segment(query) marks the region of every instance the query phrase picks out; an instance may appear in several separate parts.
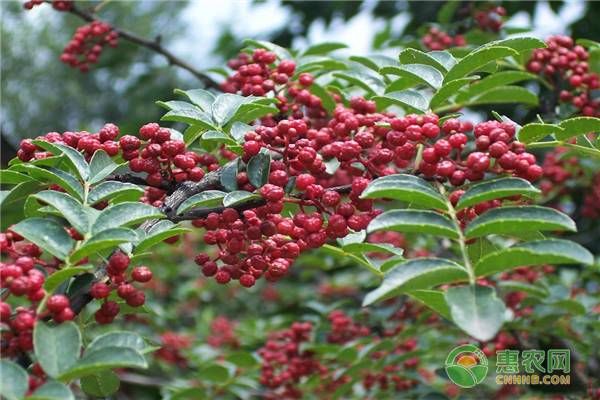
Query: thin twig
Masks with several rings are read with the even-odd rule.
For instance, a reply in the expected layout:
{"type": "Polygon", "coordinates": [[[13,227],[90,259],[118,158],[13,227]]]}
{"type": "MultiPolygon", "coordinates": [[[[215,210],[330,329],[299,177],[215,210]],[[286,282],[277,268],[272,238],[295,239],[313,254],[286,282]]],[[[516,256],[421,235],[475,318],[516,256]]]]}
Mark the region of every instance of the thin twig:
{"type": "MultiPolygon", "coordinates": [[[[117,32],[119,37],[138,45],[149,49],[163,56],[168,60],[169,64],[177,66],[189,72],[201,81],[206,88],[219,89],[219,84],[210,77],[175,55],[165,48],[160,43],[160,39],[150,40],[139,36],[133,33],[111,25],[113,30],[117,32]]],[[[90,22],[98,20],[92,13],[78,8],[74,3],[68,12],[86,21],[90,22]]]]}

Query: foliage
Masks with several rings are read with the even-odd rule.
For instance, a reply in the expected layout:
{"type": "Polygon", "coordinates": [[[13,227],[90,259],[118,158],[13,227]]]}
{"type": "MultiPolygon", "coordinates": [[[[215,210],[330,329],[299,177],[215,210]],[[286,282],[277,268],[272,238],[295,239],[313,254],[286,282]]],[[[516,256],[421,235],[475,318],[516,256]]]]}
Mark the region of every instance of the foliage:
{"type": "MultiPolygon", "coordinates": [[[[572,384],[558,390],[566,394],[597,396],[598,324],[599,298],[597,253],[600,146],[596,71],[587,63],[598,43],[554,37],[545,42],[530,36],[506,36],[497,20],[506,13],[501,8],[472,9],[469,29],[489,34],[481,43],[470,34],[460,46],[430,51],[410,39],[396,55],[340,56],[344,43],[321,43],[300,51],[259,40],[247,40],[239,56],[229,62],[219,88],[175,89],[173,98],[156,102],[164,111],[160,122],[144,124],[136,137],[109,123],[96,132],[53,132],[21,143],[17,155],[1,173],[2,250],[0,319],[3,345],[2,394],[11,399],[70,399],[82,390],[89,397],[108,397],[118,392],[134,398],[335,398],[456,397],[460,392],[440,370],[448,350],[465,341],[475,341],[492,360],[496,350],[559,347],[573,350],[572,384]],[[559,47],[578,54],[552,78],[531,64],[559,47]],[[474,123],[466,115],[499,106],[492,119],[474,123]],[[569,96],[554,96],[548,105],[546,94],[568,89],[569,96]],[[579,107],[571,100],[582,95],[587,101],[579,107]]],[[[516,395],[536,388],[497,386],[490,379],[465,396],[483,397],[516,395]]],[[[461,14],[450,1],[440,12],[440,23],[450,22],[461,14]]],[[[430,29],[424,47],[449,40],[430,29]]],[[[58,2],[63,13],[77,9],[58,2]]]]}

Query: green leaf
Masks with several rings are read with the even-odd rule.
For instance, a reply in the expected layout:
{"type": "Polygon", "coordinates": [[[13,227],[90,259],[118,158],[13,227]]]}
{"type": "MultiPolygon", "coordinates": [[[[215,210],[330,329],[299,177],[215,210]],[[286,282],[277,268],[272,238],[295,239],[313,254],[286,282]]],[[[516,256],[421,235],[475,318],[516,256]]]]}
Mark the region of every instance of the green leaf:
{"type": "Polygon", "coordinates": [[[518,55],[518,52],[508,47],[492,46],[487,47],[481,47],[471,52],[463,58],[458,61],[448,72],[445,77],[444,82],[448,82],[465,76],[480,69],[491,62],[499,59],[518,55]]]}
{"type": "Polygon", "coordinates": [[[71,263],[75,263],[88,256],[108,248],[112,248],[124,243],[131,243],[137,241],[137,234],[133,230],[126,228],[111,228],[98,233],[87,239],[69,256],[69,260],[71,263]]]}
{"type": "Polygon", "coordinates": [[[177,225],[167,220],[162,220],[157,223],[145,234],[140,228],[138,231],[139,235],[142,239],[136,244],[134,254],[138,254],[163,241],[170,238],[190,231],[189,229],[177,225]]]}
{"type": "MultiPolygon", "coordinates": [[[[37,180],[56,184],[66,191],[68,193],[75,197],[79,200],[83,200],[84,192],[83,187],[74,176],[64,171],[53,168],[45,169],[29,164],[20,164],[13,167],[16,170],[28,173],[32,177],[37,180]]],[[[31,184],[32,182],[27,182],[31,184]]]]}
{"type": "Polygon", "coordinates": [[[75,396],[69,388],[69,387],[62,383],[55,381],[49,381],[37,389],[35,391],[31,396],[27,397],[27,400],[75,400],[75,396]]]}
{"type": "MultiPolygon", "coordinates": [[[[346,72],[337,72],[333,73],[333,76],[347,81],[356,86],[361,88],[371,95],[383,92],[385,85],[383,81],[379,78],[371,74],[365,72],[359,71],[348,71],[346,72]]],[[[364,69],[368,72],[370,70],[364,69]]]]}
{"type": "Polygon", "coordinates": [[[425,305],[448,320],[451,320],[450,310],[448,306],[445,301],[444,292],[435,290],[428,290],[423,289],[419,290],[416,290],[406,293],[411,297],[417,300],[425,305]]]}
{"type": "Polygon", "coordinates": [[[520,53],[521,52],[537,48],[545,48],[546,46],[545,42],[537,38],[533,37],[515,37],[511,38],[503,39],[490,42],[479,48],[502,46],[510,48],[520,53]]]}
{"type": "Polygon", "coordinates": [[[429,100],[416,90],[404,90],[400,91],[387,93],[382,96],[375,96],[371,99],[377,102],[378,108],[384,109],[393,104],[401,107],[408,112],[422,113],[428,110],[429,100]]]}
{"type": "Polygon", "coordinates": [[[238,189],[237,181],[237,177],[239,166],[239,158],[234,159],[236,160],[231,161],[224,166],[222,168],[220,179],[221,185],[228,191],[234,191],[238,189]]]}
{"type": "Polygon", "coordinates": [[[441,86],[444,78],[437,68],[424,64],[404,64],[400,66],[388,66],[381,68],[380,73],[385,74],[391,74],[405,76],[411,79],[414,79],[426,84],[435,89],[439,89],[441,86]]]}
{"type": "Polygon", "coordinates": [[[146,204],[133,202],[124,202],[108,207],[101,212],[92,226],[91,233],[96,234],[107,229],[139,223],[149,219],[164,218],[164,214],[157,208],[146,204]]]}
{"type": "Polygon", "coordinates": [[[459,286],[449,288],[445,295],[446,302],[450,308],[452,319],[456,325],[468,334],[478,340],[483,341],[487,341],[495,337],[503,324],[505,317],[506,308],[503,302],[497,296],[495,291],[492,287],[482,286],[459,286]]]}
{"type": "Polygon", "coordinates": [[[119,167],[108,155],[105,151],[101,150],[97,150],[92,157],[90,164],[90,176],[89,183],[94,184],[101,181],[109,175],[116,169],[119,167]]]}
{"type": "Polygon", "coordinates": [[[423,64],[432,66],[440,71],[440,72],[445,73],[449,70],[448,65],[453,66],[456,62],[451,54],[446,52],[432,52],[426,53],[416,49],[408,48],[400,52],[399,59],[402,64],[423,64]]]}
{"type": "Polygon", "coordinates": [[[226,360],[234,364],[239,367],[244,368],[250,368],[258,365],[258,361],[252,353],[244,351],[236,351],[227,355],[226,360]]]}
{"type": "Polygon", "coordinates": [[[140,197],[144,190],[137,185],[115,181],[106,181],[95,186],[90,192],[87,199],[88,204],[92,205],[104,200],[127,194],[135,195],[139,193],[140,197]]]}
{"type": "Polygon", "coordinates": [[[455,14],[457,9],[460,4],[460,1],[455,0],[451,0],[443,3],[438,12],[437,13],[437,21],[441,24],[447,24],[451,22],[455,14]]]}
{"type": "Polygon", "coordinates": [[[21,183],[15,186],[9,191],[3,191],[2,199],[0,201],[0,222],[1,230],[5,230],[10,226],[22,220],[26,217],[24,205],[29,196],[42,188],[42,184],[35,181],[30,181],[21,183]]]}
{"type": "Polygon", "coordinates": [[[535,142],[546,137],[546,136],[564,132],[563,128],[557,125],[551,124],[533,123],[523,125],[517,134],[517,137],[520,142],[527,143],[535,142]]]}
{"type": "Polygon", "coordinates": [[[251,158],[248,163],[246,168],[249,181],[254,187],[259,188],[265,185],[268,181],[270,170],[271,157],[268,153],[264,152],[260,152],[251,158]]]}
{"type": "Polygon", "coordinates": [[[34,180],[34,178],[16,171],[9,169],[0,170],[0,184],[18,184],[24,182],[28,182],[34,180]]]}
{"type": "Polygon", "coordinates": [[[479,183],[472,186],[462,195],[456,207],[457,210],[472,206],[480,203],[486,201],[518,195],[524,196],[529,198],[533,198],[540,193],[540,190],[534,187],[531,183],[524,179],[513,177],[505,177],[479,183]]]}
{"type": "Polygon", "coordinates": [[[61,260],[67,258],[74,245],[74,241],[67,233],[63,226],[51,219],[39,218],[31,218],[22,221],[12,227],[13,231],[19,234],[61,260]]]}
{"type": "MultiPolygon", "coordinates": [[[[219,126],[224,126],[235,116],[243,105],[257,102],[259,103],[253,105],[253,108],[263,105],[264,99],[252,96],[244,96],[228,93],[218,95],[211,108],[212,117],[219,126]]],[[[246,113],[248,110],[246,107],[246,113]]]]}
{"type": "Polygon", "coordinates": [[[395,174],[382,177],[376,179],[370,183],[360,196],[362,198],[386,198],[404,201],[405,202],[429,208],[437,208],[447,210],[447,204],[443,197],[426,181],[413,175],[401,174],[395,174]]]}
{"type": "Polygon", "coordinates": [[[86,265],[84,266],[77,266],[67,267],[57,271],[48,276],[45,281],[43,286],[45,290],[49,293],[51,293],[63,283],[70,279],[72,277],[86,272],[90,270],[94,266],[90,265],[86,265]]]}
{"type": "Polygon", "coordinates": [[[214,382],[219,384],[223,384],[230,378],[230,374],[229,369],[221,365],[216,364],[212,364],[202,368],[199,372],[199,376],[200,380],[205,381],[214,382]]]}
{"type": "Polygon", "coordinates": [[[69,369],[76,363],[79,358],[82,342],[81,334],[76,324],[70,321],[64,322],[58,325],[51,327],[39,320],[35,326],[33,335],[34,349],[37,360],[48,375],[52,377],[57,377],[69,369]]]}
{"type": "Polygon", "coordinates": [[[216,129],[213,121],[208,113],[203,111],[198,107],[190,103],[179,101],[172,101],[170,102],[156,102],[160,105],[164,106],[170,110],[160,119],[166,121],[171,121],[187,123],[187,124],[199,126],[203,129],[216,129]]]}
{"type": "Polygon", "coordinates": [[[230,129],[230,133],[232,137],[236,140],[236,142],[241,144],[245,142],[244,138],[246,133],[253,131],[254,129],[253,127],[247,124],[242,122],[237,121],[232,124],[232,125],[230,129]]]}
{"type": "Polygon", "coordinates": [[[72,197],[67,194],[52,190],[45,190],[32,196],[50,205],[59,211],[64,218],[82,235],[88,232],[90,222],[88,215],[81,204],[72,197]]]}
{"type": "Polygon", "coordinates": [[[90,176],[90,167],[81,153],[71,147],[56,143],[52,143],[41,140],[33,140],[33,143],[42,148],[56,155],[64,154],[68,162],[73,168],[80,178],[85,182],[90,176]]]}
{"type": "Polygon", "coordinates": [[[367,306],[376,302],[403,294],[414,290],[425,289],[442,284],[452,283],[458,281],[468,280],[468,273],[462,266],[450,260],[437,258],[420,258],[409,260],[401,263],[386,273],[380,286],[366,295],[363,301],[362,305],[367,306]]]}
{"type": "Polygon", "coordinates": [[[439,106],[445,102],[449,98],[457,94],[458,90],[467,84],[479,78],[478,76],[470,76],[453,80],[446,83],[440,88],[436,92],[431,99],[429,105],[430,108],[435,108],[439,106]]]}
{"type": "Polygon", "coordinates": [[[188,98],[190,102],[199,107],[206,112],[210,111],[210,108],[216,97],[209,91],[202,89],[194,89],[185,91],[180,89],[175,89],[174,93],[184,96],[188,98]]]}
{"type": "Polygon", "coordinates": [[[391,245],[383,243],[379,244],[375,243],[350,243],[342,246],[343,250],[350,253],[359,253],[359,254],[375,252],[381,252],[388,253],[396,255],[403,255],[403,249],[395,247],[391,245]]]}
{"type": "Polygon", "coordinates": [[[563,130],[562,132],[556,132],[555,135],[558,140],[566,140],[576,136],[582,135],[593,132],[596,133],[600,132],[600,118],[588,117],[577,117],[562,121],[559,125],[563,130]]]}
{"type": "Polygon", "coordinates": [[[524,243],[515,245],[509,248],[500,250],[489,254],[479,260],[475,266],[475,271],[478,276],[485,276],[523,266],[527,266],[551,264],[574,264],[593,265],[594,261],[593,255],[586,249],[582,246],[572,241],[557,239],[549,239],[524,243]]]}
{"type": "Polygon", "coordinates": [[[227,193],[217,190],[209,190],[196,194],[186,199],[177,209],[177,213],[181,213],[188,210],[192,208],[201,207],[212,207],[221,205],[223,199],[227,193]]]}
{"type": "Polygon", "coordinates": [[[470,99],[482,94],[496,87],[510,85],[510,84],[526,80],[537,79],[537,75],[522,71],[508,70],[510,71],[502,71],[489,75],[480,81],[475,83],[464,90],[457,96],[456,101],[458,103],[469,102],[470,99]]]}
{"type": "Polygon", "coordinates": [[[139,352],[142,353],[148,348],[143,338],[137,333],[128,331],[112,331],[96,337],[87,347],[86,352],[91,352],[108,347],[121,347],[130,348],[139,352]]]}
{"type": "Polygon", "coordinates": [[[512,86],[501,86],[495,87],[485,92],[478,96],[469,99],[466,104],[469,105],[498,104],[504,104],[521,103],[529,105],[538,105],[538,98],[536,94],[520,86],[512,86]]]}
{"type": "Polygon", "coordinates": [[[9,400],[21,400],[25,395],[29,387],[28,380],[28,374],[24,369],[14,362],[4,359],[0,360],[0,386],[2,389],[2,396],[5,396],[9,400]]]}
{"type": "Polygon", "coordinates": [[[310,92],[320,98],[323,108],[330,113],[335,109],[336,104],[332,96],[321,86],[315,83],[310,86],[310,92]]]}
{"type": "Polygon", "coordinates": [[[489,210],[476,218],[468,224],[465,234],[468,239],[493,234],[511,234],[536,231],[556,231],[561,230],[572,231],[576,231],[575,223],[565,214],[551,208],[536,206],[508,206],[489,210]]]}
{"type": "Polygon", "coordinates": [[[382,230],[387,230],[403,232],[410,232],[425,233],[452,238],[458,238],[458,233],[455,226],[450,219],[438,213],[431,211],[408,209],[410,210],[393,210],[384,212],[372,220],[367,228],[367,232],[370,233],[382,230]]]}
{"type": "Polygon", "coordinates": [[[548,297],[549,293],[547,289],[536,285],[528,284],[523,282],[517,281],[504,281],[504,280],[497,283],[498,287],[504,290],[509,291],[516,291],[523,292],[528,294],[539,298],[543,298],[548,297]]]}
{"type": "Polygon", "coordinates": [[[234,145],[238,143],[232,138],[228,136],[228,135],[221,131],[210,130],[203,133],[201,137],[201,141],[213,141],[219,144],[234,145]]]}
{"type": "Polygon", "coordinates": [[[98,397],[108,397],[114,394],[118,391],[120,384],[119,377],[112,371],[106,370],[98,373],[82,377],[80,381],[82,390],[88,395],[98,397]]]}
{"type": "Polygon", "coordinates": [[[346,48],[348,47],[346,44],[338,42],[325,42],[309,46],[302,54],[302,56],[315,55],[327,54],[333,51],[340,49],[346,48]]]}
{"type": "Polygon", "coordinates": [[[378,73],[380,69],[385,66],[397,66],[398,62],[393,58],[388,56],[375,54],[364,56],[350,56],[349,59],[362,65],[378,73]]]}
{"type": "Polygon", "coordinates": [[[248,202],[254,200],[263,199],[259,194],[252,193],[245,191],[235,191],[229,193],[224,197],[223,202],[223,206],[228,207],[232,207],[232,206],[248,202]]]}
{"type": "Polygon", "coordinates": [[[129,347],[123,347],[112,346],[101,348],[90,352],[86,352],[82,358],[67,371],[62,373],[59,377],[61,381],[67,381],[111,369],[118,368],[140,368],[144,369],[148,366],[145,359],[140,353],[129,347]]]}

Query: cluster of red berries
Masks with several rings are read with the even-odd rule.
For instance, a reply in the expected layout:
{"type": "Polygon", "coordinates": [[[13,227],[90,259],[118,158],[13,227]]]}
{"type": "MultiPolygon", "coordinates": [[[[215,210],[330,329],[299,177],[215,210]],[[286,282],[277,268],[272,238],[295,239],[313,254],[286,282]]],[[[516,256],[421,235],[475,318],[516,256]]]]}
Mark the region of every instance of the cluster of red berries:
{"type": "Polygon", "coordinates": [[[239,347],[239,341],[235,331],[236,323],[223,316],[214,318],[210,325],[210,333],[206,340],[209,345],[216,348],[227,346],[234,348],[239,347]]]}
{"type": "Polygon", "coordinates": [[[153,354],[157,357],[168,363],[176,365],[182,368],[187,367],[187,358],[182,353],[182,351],[190,348],[193,342],[193,338],[187,335],[175,333],[177,332],[168,331],[160,335],[161,347],[153,354]]]}
{"type": "MultiPolygon", "coordinates": [[[[149,123],[139,129],[140,138],[130,135],[126,135],[120,138],[119,143],[122,150],[122,155],[124,159],[129,161],[129,166],[132,171],[138,173],[147,173],[146,180],[149,186],[160,187],[163,182],[201,181],[205,174],[203,167],[210,171],[218,169],[219,165],[216,157],[207,153],[200,154],[187,150],[186,145],[183,141],[171,138],[171,131],[167,128],[162,128],[156,123],[149,123]]],[[[160,198],[158,191],[150,195],[149,199],[155,199],[160,198]]]]}
{"type": "Polygon", "coordinates": [[[507,16],[506,8],[499,6],[492,6],[484,10],[480,10],[475,12],[473,16],[474,19],[480,29],[486,31],[495,32],[495,33],[499,32],[503,24],[503,17],[507,16]]]}
{"type": "Polygon", "coordinates": [[[346,343],[360,337],[366,336],[370,334],[370,330],[367,326],[357,323],[342,311],[336,310],[329,313],[328,318],[331,325],[331,330],[327,336],[327,340],[329,343],[342,344],[346,343]]]}
{"type": "MultiPolygon", "coordinates": [[[[290,328],[271,334],[266,343],[258,352],[263,362],[260,383],[270,389],[265,398],[302,398],[302,393],[297,385],[301,378],[318,376],[320,383],[316,390],[325,396],[351,380],[348,376],[336,378],[334,372],[346,366],[338,360],[319,359],[317,354],[308,350],[301,351],[302,343],[308,342],[313,334],[313,325],[307,322],[294,322],[290,328]]],[[[387,356],[394,357],[416,351],[417,341],[413,336],[400,341],[392,350],[381,350],[371,353],[370,358],[383,365],[381,371],[366,371],[362,377],[362,383],[365,390],[374,390],[377,386],[381,390],[392,388],[397,391],[403,391],[414,387],[419,381],[403,376],[403,370],[415,370],[419,365],[420,361],[418,357],[409,357],[400,365],[396,363],[385,365],[387,356]]],[[[326,329],[325,335],[327,343],[343,345],[361,338],[371,337],[372,333],[369,327],[358,322],[342,311],[336,310],[327,315],[330,324],[326,329]]],[[[402,311],[394,315],[394,320],[416,318],[422,313],[423,308],[405,306],[401,307],[402,311]]],[[[385,334],[373,336],[373,341],[378,341],[385,337],[395,336],[403,330],[401,323],[393,328],[387,329],[385,334]]],[[[431,378],[431,373],[426,370],[419,370],[424,379],[431,378]]],[[[320,333],[314,333],[315,338],[321,337],[320,333]]]]}
{"type": "Polygon", "coordinates": [[[298,399],[302,397],[302,392],[295,385],[301,378],[317,373],[323,374],[327,373],[327,369],[317,361],[312,352],[300,350],[302,343],[309,341],[313,328],[312,324],[308,322],[296,322],[288,329],[272,333],[263,347],[258,352],[262,359],[260,383],[274,392],[269,398],[275,398],[298,399]]]}
{"type": "Polygon", "coordinates": [[[600,88],[600,76],[589,69],[589,54],[583,46],[576,45],[571,37],[557,35],[549,37],[546,41],[547,47],[542,49],[535,49],[527,65],[527,69],[532,73],[543,74],[545,78],[561,89],[559,97],[562,102],[569,102],[585,116],[600,116],[600,99],[594,98],[593,90],[600,88]]]}
{"type": "Polygon", "coordinates": [[[431,27],[426,35],[422,38],[422,42],[425,47],[430,50],[443,50],[447,49],[451,47],[461,47],[467,44],[465,37],[463,35],[459,34],[452,36],[446,32],[436,27],[431,27]]]}
{"type": "MultiPolygon", "coordinates": [[[[98,150],[103,150],[110,156],[116,156],[119,152],[119,143],[114,140],[120,135],[119,129],[115,124],[107,123],[96,133],[90,133],[85,131],[77,132],[72,132],[68,131],[61,134],[57,132],[51,132],[36,138],[38,140],[42,140],[52,143],[66,145],[76,149],[82,151],[87,160],[90,160],[93,154],[98,150]]],[[[17,156],[21,160],[25,162],[49,157],[53,154],[32,143],[32,139],[25,139],[21,141],[17,156]]]]}
{"type": "MultiPolygon", "coordinates": [[[[7,357],[15,358],[33,350],[33,330],[37,321],[41,319],[51,318],[54,322],[59,323],[73,319],[75,314],[71,308],[69,298],[62,294],[57,294],[47,297],[47,293],[43,288],[47,274],[51,273],[60,268],[61,263],[58,259],[46,260],[42,258],[42,251],[37,245],[27,242],[24,238],[9,229],[6,233],[0,233],[0,252],[5,259],[0,264],[0,287],[4,292],[3,299],[0,303],[0,353],[7,357]],[[13,309],[9,303],[3,300],[10,295],[21,298],[26,297],[26,301],[19,301],[18,306],[13,309]],[[40,302],[45,302],[41,312],[37,314],[40,302]]],[[[47,380],[43,370],[37,364],[32,367],[29,379],[29,392],[33,391],[47,380]]]]}
{"type": "Polygon", "coordinates": [[[118,32],[113,29],[109,24],[101,21],[93,21],[90,23],[79,27],[69,42],[65,47],[60,57],[60,60],[71,67],[77,68],[82,72],[87,72],[92,64],[96,63],[104,49],[104,46],[116,47],[118,43],[118,32]]]}
{"type": "MultiPolygon", "coordinates": [[[[309,88],[314,82],[313,76],[308,73],[301,73],[296,79],[292,80],[296,67],[295,61],[289,60],[283,60],[276,64],[277,56],[272,52],[261,49],[255,49],[252,55],[243,52],[236,58],[229,61],[227,65],[235,71],[226,81],[221,84],[221,89],[228,93],[239,93],[245,96],[253,95],[258,96],[263,96],[271,92],[275,94],[278,101],[277,106],[282,114],[289,114],[298,119],[308,116],[312,118],[324,118],[326,113],[322,106],[322,100],[316,95],[310,92],[309,88]]],[[[275,121],[271,118],[267,117],[263,119],[263,125],[272,126],[275,121]]]]}
{"type": "Polygon", "coordinates": [[[149,282],[152,278],[153,274],[149,268],[145,266],[137,266],[132,269],[130,275],[130,279],[127,279],[126,274],[130,264],[130,257],[120,251],[116,251],[109,259],[106,268],[106,272],[109,278],[108,282],[97,282],[93,284],[90,290],[90,294],[93,298],[104,300],[100,308],[96,311],[95,316],[96,321],[100,324],[107,324],[112,322],[120,310],[118,302],[107,300],[113,289],[121,299],[125,300],[126,304],[132,307],[141,307],[145,302],[145,296],[144,292],[134,286],[132,282],[144,283],[149,282]]]}
{"type": "MultiPolygon", "coordinates": [[[[58,11],[68,11],[72,9],[73,5],[73,0],[52,0],[51,2],[54,9],[58,11]]],[[[25,9],[30,10],[36,6],[43,4],[46,0],[28,0],[23,5],[25,9]]]]}
{"type": "Polygon", "coordinates": [[[581,211],[581,214],[583,217],[596,219],[600,217],[600,172],[594,176],[592,181],[591,186],[585,195],[581,211]]]}

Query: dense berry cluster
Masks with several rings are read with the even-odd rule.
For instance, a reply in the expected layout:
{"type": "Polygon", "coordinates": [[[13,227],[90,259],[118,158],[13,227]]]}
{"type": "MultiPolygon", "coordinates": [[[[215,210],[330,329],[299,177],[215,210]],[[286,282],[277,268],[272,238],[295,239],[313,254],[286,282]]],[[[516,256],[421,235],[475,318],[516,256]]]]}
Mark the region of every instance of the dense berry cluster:
{"type": "MultiPolygon", "coordinates": [[[[220,168],[216,156],[206,153],[199,153],[188,151],[184,141],[171,138],[171,131],[167,128],[162,128],[156,123],[149,123],[139,129],[139,138],[131,135],[126,135],[120,138],[119,143],[122,150],[122,155],[124,159],[129,161],[129,166],[132,171],[138,173],[146,173],[146,180],[149,186],[160,187],[165,182],[200,181],[206,173],[205,169],[210,171],[220,168]]],[[[149,200],[155,201],[161,198],[161,192],[155,191],[147,194],[149,200]]]]}
{"type": "MultiPolygon", "coordinates": [[[[58,11],[68,11],[72,9],[73,5],[73,0],[52,0],[51,3],[53,8],[58,11]]],[[[33,8],[46,2],[45,0],[29,0],[24,3],[23,6],[25,9],[30,10],[33,8]]]]}
{"type": "Polygon", "coordinates": [[[210,323],[210,333],[206,340],[209,345],[216,348],[227,346],[234,348],[239,347],[239,341],[235,331],[236,322],[222,316],[218,316],[210,323]]]}
{"type": "Polygon", "coordinates": [[[425,47],[430,50],[443,50],[447,49],[451,47],[461,47],[467,44],[465,37],[461,34],[457,34],[453,36],[446,32],[436,27],[431,27],[426,35],[422,38],[422,42],[425,47]]]}
{"type": "Polygon", "coordinates": [[[582,207],[581,213],[583,217],[596,219],[600,217],[600,172],[594,176],[592,181],[591,186],[588,191],[585,195],[582,207]]]}
{"type": "Polygon", "coordinates": [[[498,6],[493,6],[487,8],[483,10],[476,11],[473,15],[473,17],[478,26],[481,30],[493,32],[499,32],[501,28],[503,23],[503,19],[506,15],[506,11],[504,7],[498,6]]]}
{"type": "Polygon", "coordinates": [[[563,102],[569,102],[585,116],[600,116],[600,99],[595,98],[593,91],[600,88],[600,76],[589,69],[589,54],[583,46],[576,45],[571,37],[558,35],[549,37],[546,42],[547,48],[535,49],[526,67],[531,73],[541,74],[560,90],[559,100],[563,102]]]}
{"type": "Polygon", "coordinates": [[[182,351],[190,348],[193,342],[193,338],[189,336],[169,331],[160,335],[160,339],[161,347],[153,354],[157,357],[168,363],[176,365],[182,368],[187,367],[187,358],[183,355],[182,351]]]}
{"type": "Polygon", "coordinates": [[[77,68],[82,72],[87,72],[92,64],[97,62],[105,46],[116,47],[118,43],[118,33],[109,24],[99,21],[93,21],[90,23],[79,27],[69,42],[65,47],[59,60],[72,67],[77,68]]]}
{"type": "MultiPolygon", "coordinates": [[[[326,397],[338,387],[350,381],[348,376],[336,377],[335,372],[348,367],[344,361],[322,357],[318,354],[308,350],[302,351],[303,343],[325,337],[328,344],[344,345],[354,341],[369,338],[375,343],[387,337],[394,337],[403,331],[404,327],[402,322],[416,319],[424,310],[408,303],[398,309],[390,319],[395,326],[386,328],[381,335],[373,334],[369,327],[357,321],[341,310],[335,310],[328,315],[329,324],[323,333],[314,331],[313,324],[306,322],[296,322],[288,329],[272,333],[265,344],[258,352],[262,359],[261,384],[270,389],[265,398],[303,398],[298,384],[302,378],[318,378],[319,384],[317,391],[326,397]]],[[[418,343],[414,337],[396,340],[392,349],[373,351],[369,356],[382,367],[377,371],[366,370],[361,377],[364,391],[393,389],[398,392],[407,390],[417,385],[418,381],[407,377],[406,371],[416,369],[420,362],[419,358],[408,354],[416,351],[418,343]],[[408,355],[402,363],[395,362],[396,357],[404,355],[408,355]]],[[[429,371],[420,370],[421,375],[426,379],[431,375],[429,371]]],[[[363,346],[357,345],[359,349],[363,346]]]]}
{"type": "Polygon", "coordinates": [[[141,307],[145,302],[145,296],[144,292],[134,286],[133,282],[142,283],[149,282],[152,278],[152,272],[147,266],[137,266],[131,269],[128,279],[127,274],[130,264],[130,257],[118,250],[110,256],[106,269],[109,280],[105,282],[97,282],[93,284],[90,291],[90,295],[96,299],[103,300],[101,307],[96,311],[95,316],[96,321],[101,324],[107,324],[112,322],[120,310],[119,303],[108,299],[112,291],[116,291],[117,296],[125,301],[128,306],[135,307],[141,307]]]}

